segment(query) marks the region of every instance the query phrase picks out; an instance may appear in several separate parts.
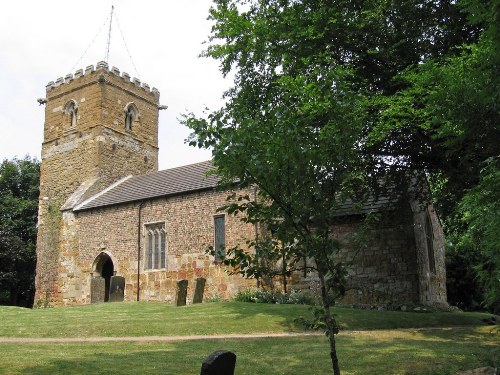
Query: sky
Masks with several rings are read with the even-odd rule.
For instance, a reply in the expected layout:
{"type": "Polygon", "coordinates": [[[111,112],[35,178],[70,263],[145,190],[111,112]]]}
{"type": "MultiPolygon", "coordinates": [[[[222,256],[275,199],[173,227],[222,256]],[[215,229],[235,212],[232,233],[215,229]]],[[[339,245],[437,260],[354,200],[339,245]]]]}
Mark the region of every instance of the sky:
{"type": "Polygon", "coordinates": [[[45,108],[37,103],[37,98],[45,97],[47,83],[105,59],[108,39],[111,5],[115,7],[112,25],[108,64],[160,90],[160,104],[169,106],[167,110],[159,111],[159,168],[164,169],[210,159],[210,151],[190,147],[184,142],[190,131],[179,122],[182,114],[190,112],[201,115],[205,108],[216,109],[222,104],[222,95],[232,82],[223,78],[217,61],[199,56],[206,46],[212,23],[207,20],[211,0],[87,0],[83,1],[63,0],[50,0],[42,1],[26,0],[22,1],[9,1],[2,5],[2,21],[0,25],[0,160],[29,155],[40,160],[45,108]]]}

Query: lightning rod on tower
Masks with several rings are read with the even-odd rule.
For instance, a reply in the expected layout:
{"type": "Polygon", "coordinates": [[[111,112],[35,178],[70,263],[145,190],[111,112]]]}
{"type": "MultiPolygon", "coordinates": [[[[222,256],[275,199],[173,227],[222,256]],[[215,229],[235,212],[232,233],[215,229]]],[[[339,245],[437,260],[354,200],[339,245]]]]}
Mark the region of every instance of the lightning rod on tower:
{"type": "Polygon", "coordinates": [[[111,38],[112,27],[113,15],[114,7],[112,4],[111,9],[110,20],[109,27],[108,38],[106,51],[105,58],[106,63],[108,63],[109,57],[110,44],[111,38]]]}

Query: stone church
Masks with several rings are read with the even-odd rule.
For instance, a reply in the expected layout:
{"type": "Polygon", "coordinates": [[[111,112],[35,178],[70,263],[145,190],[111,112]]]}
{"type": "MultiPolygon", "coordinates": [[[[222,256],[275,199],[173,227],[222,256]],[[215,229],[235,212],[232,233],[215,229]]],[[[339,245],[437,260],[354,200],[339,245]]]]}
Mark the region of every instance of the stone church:
{"type": "MultiPolygon", "coordinates": [[[[192,298],[196,279],[206,279],[204,298],[231,299],[238,291],[257,287],[256,281],[232,274],[205,252],[208,246],[235,246],[255,237],[257,232],[253,225],[243,223],[239,218],[216,211],[224,204],[230,192],[216,190],[217,178],[206,173],[213,168],[209,161],[166,170],[158,171],[158,131],[159,91],[102,62],[48,83],[46,89],[44,134],[41,166],[35,303],[57,306],[83,304],[110,300],[113,279],[121,279],[121,294],[126,301],[145,301],[174,302],[179,279],[188,281],[188,301],[192,298]]],[[[349,271],[351,288],[345,298],[345,303],[366,304],[405,303],[431,305],[446,305],[444,239],[438,216],[432,206],[421,207],[413,201],[404,212],[387,212],[386,217],[371,234],[369,245],[356,255],[354,265],[349,271]]],[[[339,213],[339,220],[334,229],[347,243],[342,257],[352,259],[348,244],[350,236],[362,223],[364,214],[383,209],[383,202],[373,202],[354,214],[348,210],[339,213]]],[[[289,282],[292,288],[311,289],[315,276],[296,273],[289,282]]]]}

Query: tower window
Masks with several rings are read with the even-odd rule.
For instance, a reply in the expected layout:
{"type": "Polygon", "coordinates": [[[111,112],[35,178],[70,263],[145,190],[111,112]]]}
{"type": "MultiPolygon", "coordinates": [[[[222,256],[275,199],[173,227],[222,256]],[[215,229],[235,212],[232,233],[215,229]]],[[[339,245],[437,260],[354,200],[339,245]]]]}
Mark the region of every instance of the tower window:
{"type": "Polygon", "coordinates": [[[128,103],[126,107],[125,108],[125,129],[128,131],[132,131],[135,122],[139,117],[139,112],[137,108],[134,103],[128,103]]]}
{"type": "Polygon", "coordinates": [[[76,126],[77,118],[77,114],[78,108],[75,101],[74,100],[70,100],[70,101],[66,103],[64,107],[63,112],[68,118],[68,123],[70,128],[75,128],[76,126]]]}

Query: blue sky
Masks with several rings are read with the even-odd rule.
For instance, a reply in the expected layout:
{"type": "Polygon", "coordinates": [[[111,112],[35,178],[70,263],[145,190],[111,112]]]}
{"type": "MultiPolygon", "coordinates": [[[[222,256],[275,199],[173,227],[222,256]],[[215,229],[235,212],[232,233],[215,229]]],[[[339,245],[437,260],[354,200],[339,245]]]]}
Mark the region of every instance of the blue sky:
{"type": "Polygon", "coordinates": [[[228,88],[231,82],[222,78],[216,61],[197,57],[206,46],[202,43],[207,40],[211,25],[207,18],[211,0],[114,0],[64,1],[60,0],[6,2],[2,7],[2,20],[0,30],[0,160],[23,156],[27,154],[40,158],[44,116],[44,107],[38,105],[36,98],[45,97],[45,87],[48,82],[105,59],[109,23],[105,23],[114,4],[115,10],[109,55],[109,65],[117,67],[160,91],[160,102],[170,108],[160,112],[159,135],[159,165],[162,169],[210,159],[210,152],[193,148],[183,143],[190,132],[178,122],[180,115],[189,111],[200,115],[205,107],[214,109],[220,106],[223,91],[228,88]],[[133,61],[133,65],[124,44],[121,31],[133,61]]]}

